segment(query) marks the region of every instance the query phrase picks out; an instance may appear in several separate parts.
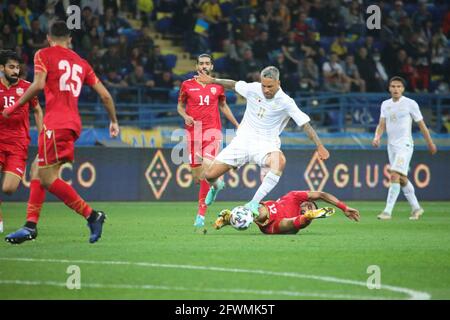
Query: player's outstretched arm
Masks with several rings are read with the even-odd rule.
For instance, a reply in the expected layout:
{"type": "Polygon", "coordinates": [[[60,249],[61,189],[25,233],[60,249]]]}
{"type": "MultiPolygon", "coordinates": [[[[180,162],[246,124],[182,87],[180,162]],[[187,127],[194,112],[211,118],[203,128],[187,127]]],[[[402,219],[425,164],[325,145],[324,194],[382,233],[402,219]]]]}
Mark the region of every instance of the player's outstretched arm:
{"type": "Polygon", "coordinates": [[[222,85],[225,89],[234,90],[237,81],[228,79],[220,79],[214,78],[207,74],[202,72],[199,72],[197,76],[194,76],[195,79],[200,82],[206,84],[217,84],[222,85]]]}
{"type": "Polygon", "coordinates": [[[422,120],[418,122],[418,125],[421,131],[423,136],[427,143],[430,152],[433,156],[437,151],[437,148],[432,139],[429,131],[424,121],[422,120]]]}
{"type": "Polygon", "coordinates": [[[237,128],[239,127],[239,123],[236,119],[227,103],[224,101],[220,103],[219,102],[219,106],[220,110],[231,123],[237,128]]]}
{"type": "Polygon", "coordinates": [[[314,191],[310,191],[309,193],[308,191],[308,199],[313,201],[318,200],[322,200],[333,205],[342,210],[345,215],[350,219],[355,221],[359,221],[360,217],[359,211],[356,209],[349,207],[343,202],[341,201],[333,195],[329,193],[323,192],[314,191]]]}
{"type": "Polygon", "coordinates": [[[308,122],[303,125],[303,129],[308,136],[310,140],[314,142],[317,147],[317,151],[320,159],[325,160],[329,158],[329,153],[328,151],[323,145],[315,130],[312,127],[309,122],[308,122]]]}
{"type": "Polygon", "coordinates": [[[375,147],[379,147],[380,145],[381,138],[385,130],[386,126],[386,119],[381,117],[378,125],[377,126],[372,144],[375,147]]]}
{"type": "Polygon", "coordinates": [[[30,86],[19,100],[12,106],[6,109],[4,109],[3,114],[4,117],[7,118],[19,107],[25,104],[30,101],[33,97],[37,96],[39,92],[43,90],[45,86],[47,73],[43,72],[35,72],[34,79],[33,83],[30,86]]]}
{"type": "Polygon", "coordinates": [[[100,81],[95,84],[92,87],[98,94],[100,97],[106,110],[107,111],[111,122],[110,125],[110,133],[111,137],[117,137],[119,134],[119,127],[117,118],[116,113],[115,105],[112,96],[102,83],[100,81]]]}

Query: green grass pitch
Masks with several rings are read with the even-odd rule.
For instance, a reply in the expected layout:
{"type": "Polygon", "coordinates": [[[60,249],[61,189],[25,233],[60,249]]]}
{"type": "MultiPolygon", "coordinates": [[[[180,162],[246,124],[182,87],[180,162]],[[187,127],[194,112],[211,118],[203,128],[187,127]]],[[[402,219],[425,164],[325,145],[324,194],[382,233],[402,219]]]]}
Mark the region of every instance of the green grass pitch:
{"type": "MultiPolygon", "coordinates": [[[[296,235],[264,236],[254,224],[247,231],[237,231],[229,227],[216,231],[211,226],[219,209],[230,207],[239,203],[218,202],[211,207],[207,216],[207,233],[194,232],[193,223],[197,205],[192,202],[175,203],[93,203],[95,208],[105,210],[108,215],[102,239],[94,245],[88,244],[88,229],[83,220],[60,203],[47,203],[44,207],[37,240],[14,246],[2,241],[0,245],[0,299],[320,299],[450,299],[450,202],[424,202],[425,214],[420,221],[408,221],[410,207],[404,202],[398,202],[392,221],[377,221],[376,216],[383,207],[383,202],[348,202],[361,210],[362,220],[358,224],[347,219],[339,212],[330,218],[317,220],[296,235]],[[66,282],[73,283],[76,273],[68,273],[69,265],[79,269],[81,289],[67,289],[66,282]],[[369,289],[366,282],[373,284],[379,274],[381,289],[369,289]]],[[[5,235],[23,224],[26,203],[4,203],[5,235]]]]}

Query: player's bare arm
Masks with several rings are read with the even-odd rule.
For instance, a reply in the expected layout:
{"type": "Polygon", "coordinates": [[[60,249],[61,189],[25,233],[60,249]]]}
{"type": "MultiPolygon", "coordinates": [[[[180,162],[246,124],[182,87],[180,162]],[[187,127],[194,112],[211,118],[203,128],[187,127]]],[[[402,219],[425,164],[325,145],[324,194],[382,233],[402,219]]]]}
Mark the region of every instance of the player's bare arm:
{"type": "Polygon", "coordinates": [[[222,102],[220,102],[219,105],[220,110],[231,123],[237,128],[239,127],[239,123],[234,116],[230,108],[226,102],[224,101],[222,102]]]}
{"type": "Polygon", "coordinates": [[[198,72],[198,75],[193,77],[197,80],[202,83],[207,84],[216,84],[221,85],[226,89],[230,90],[234,90],[235,88],[236,81],[228,79],[222,79],[214,78],[207,74],[203,72],[198,72]]]}
{"type": "Polygon", "coordinates": [[[3,114],[4,118],[9,118],[9,115],[13,113],[17,108],[25,104],[31,100],[34,97],[38,95],[38,93],[44,89],[47,75],[47,73],[43,72],[39,71],[41,72],[35,72],[34,81],[26,91],[22,97],[12,106],[10,108],[4,109],[3,114]]]}
{"type": "Polygon", "coordinates": [[[194,125],[194,121],[193,117],[189,116],[186,112],[185,106],[183,102],[179,101],[177,105],[177,110],[180,115],[184,120],[186,125],[189,126],[190,126],[194,125]]]}
{"type": "Polygon", "coordinates": [[[328,150],[324,147],[321,141],[316,132],[309,123],[307,123],[303,125],[303,129],[308,136],[310,140],[314,142],[317,147],[317,151],[320,159],[325,160],[329,158],[329,154],[328,150]]]}
{"type": "Polygon", "coordinates": [[[316,191],[312,191],[308,192],[308,199],[313,201],[318,200],[322,200],[335,206],[342,210],[345,215],[350,219],[355,221],[359,221],[360,217],[359,211],[356,209],[349,207],[348,206],[333,195],[329,193],[316,191]]]}
{"type": "Polygon", "coordinates": [[[111,95],[104,85],[99,81],[91,87],[98,93],[108,114],[110,119],[110,136],[112,137],[116,137],[118,136],[120,131],[116,114],[115,104],[111,95]]]}
{"type": "Polygon", "coordinates": [[[43,128],[43,111],[39,103],[38,103],[34,109],[34,116],[36,125],[38,132],[39,134],[43,128]]]}
{"type": "Polygon", "coordinates": [[[432,139],[428,128],[423,120],[422,120],[417,123],[423,136],[427,143],[429,150],[429,152],[433,155],[437,152],[437,148],[432,139]]]}
{"type": "Polygon", "coordinates": [[[381,138],[386,128],[386,119],[384,118],[380,118],[379,124],[378,124],[376,129],[374,138],[372,142],[372,145],[375,147],[379,147],[380,145],[381,138]]]}

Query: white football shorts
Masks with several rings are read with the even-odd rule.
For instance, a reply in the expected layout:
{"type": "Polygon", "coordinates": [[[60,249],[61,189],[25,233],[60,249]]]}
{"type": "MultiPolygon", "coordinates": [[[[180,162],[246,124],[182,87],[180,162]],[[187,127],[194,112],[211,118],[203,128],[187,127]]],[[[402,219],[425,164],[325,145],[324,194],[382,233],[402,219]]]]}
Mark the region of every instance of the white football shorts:
{"type": "Polygon", "coordinates": [[[390,170],[400,173],[407,176],[409,169],[410,163],[413,153],[413,146],[395,146],[388,143],[388,154],[390,165],[390,170]]]}

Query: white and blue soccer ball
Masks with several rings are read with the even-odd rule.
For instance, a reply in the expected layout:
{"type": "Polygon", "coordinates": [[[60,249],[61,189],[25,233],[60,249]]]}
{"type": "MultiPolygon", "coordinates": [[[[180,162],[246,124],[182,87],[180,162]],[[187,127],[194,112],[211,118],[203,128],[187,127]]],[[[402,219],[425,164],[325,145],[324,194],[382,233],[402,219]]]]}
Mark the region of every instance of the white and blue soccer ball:
{"type": "Polygon", "coordinates": [[[230,217],[230,222],[231,226],[238,230],[245,230],[249,228],[253,221],[253,215],[251,210],[250,209],[243,206],[239,206],[232,209],[230,217]]]}

